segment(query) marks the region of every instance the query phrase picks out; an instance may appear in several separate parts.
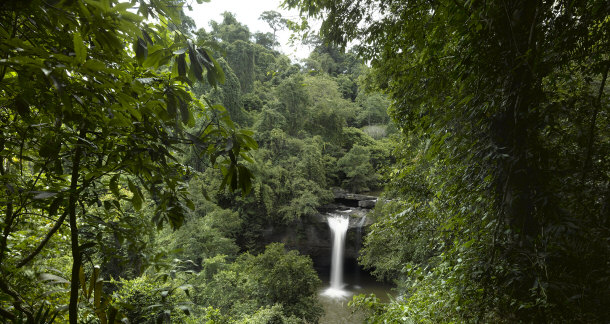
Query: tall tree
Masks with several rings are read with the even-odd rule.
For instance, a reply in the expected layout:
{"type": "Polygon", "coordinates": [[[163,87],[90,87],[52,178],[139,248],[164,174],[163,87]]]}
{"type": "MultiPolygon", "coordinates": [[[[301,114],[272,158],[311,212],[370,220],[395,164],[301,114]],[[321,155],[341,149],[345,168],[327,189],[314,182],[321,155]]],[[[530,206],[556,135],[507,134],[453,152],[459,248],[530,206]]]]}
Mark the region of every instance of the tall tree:
{"type": "MultiPolygon", "coordinates": [[[[608,318],[608,293],[599,289],[600,283],[608,281],[609,273],[597,259],[607,260],[607,245],[602,244],[610,235],[607,225],[608,177],[608,136],[602,132],[608,121],[600,109],[607,101],[607,73],[610,65],[609,6],[608,1],[454,1],[366,0],[355,6],[349,1],[311,1],[287,0],[287,5],[300,7],[304,14],[323,17],[322,34],[342,46],[358,38],[360,54],[370,61],[376,71],[377,83],[393,96],[393,117],[422,152],[412,163],[436,162],[428,165],[429,174],[436,175],[436,198],[431,198],[454,212],[449,214],[437,211],[443,225],[435,229],[446,245],[436,270],[458,278],[470,278],[460,283],[472,300],[477,300],[475,314],[482,321],[490,312],[508,316],[509,320],[542,321],[564,320],[601,321],[608,318]],[[556,146],[556,135],[566,139],[573,147],[573,154],[556,146]],[[478,256],[466,258],[468,250],[479,250],[478,256]],[[580,153],[580,163],[573,163],[575,151],[580,153]],[[566,95],[570,88],[579,90],[566,95]]],[[[472,316],[460,300],[455,299],[461,310],[453,314],[465,320],[472,316]]],[[[415,284],[414,292],[424,286],[415,284]]]]}
{"type": "Polygon", "coordinates": [[[310,100],[303,82],[304,80],[301,75],[294,75],[282,81],[277,88],[277,96],[282,106],[284,115],[287,121],[288,131],[289,134],[294,136],[302,129],[305,122],[305,117],[307,113],[306,108],[310,100]]]}
{"type": "Polygon", "coordinates": [[[276,39],[276,35],[277,31],[281,30],[287,27],[287,24],[286,19],[282,18],[282,17],[281,13],[274,11],[265,11],[260,15],[259,20],[265,21],[273,31],[273,38],[276,39]]]}

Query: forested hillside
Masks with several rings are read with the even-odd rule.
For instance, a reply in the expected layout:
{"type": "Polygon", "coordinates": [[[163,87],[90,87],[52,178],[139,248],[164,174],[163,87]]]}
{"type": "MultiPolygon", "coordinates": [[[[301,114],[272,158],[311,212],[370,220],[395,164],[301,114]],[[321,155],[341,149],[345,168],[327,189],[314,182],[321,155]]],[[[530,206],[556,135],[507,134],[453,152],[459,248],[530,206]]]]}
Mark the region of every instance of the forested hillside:
{"type": "MultiPolygon", "coordinates": [[[[373,89],[370,70],[357,55],[311,37],[312,56],[302,62],[294,62],[277,50],[276,36],[271,33],[253,33],[228,12],[204,29],[194,30],[195,22],[185,14],[188,3],[157,1],[52,1],[33,0],[0,3],[0,157],[1,161],[0,314],[3,323],[122,323],[161,323],[315,323],[323,314],[317,297],[320,281],[310,258],[275,243],[265,246],[261,233],[265,227],[286,224],[317,212],[317,208],[333,200],[332,187],[340,187],[352,192],[380,191],[385,184],[380,172],[395,162],[391,154],[397,133],[386,112],[390,102],[386,96],[373,89]]],[[[276,12],[267,12],[262,16],[274,29],[285,28],[285,22],[276,12]]]]}

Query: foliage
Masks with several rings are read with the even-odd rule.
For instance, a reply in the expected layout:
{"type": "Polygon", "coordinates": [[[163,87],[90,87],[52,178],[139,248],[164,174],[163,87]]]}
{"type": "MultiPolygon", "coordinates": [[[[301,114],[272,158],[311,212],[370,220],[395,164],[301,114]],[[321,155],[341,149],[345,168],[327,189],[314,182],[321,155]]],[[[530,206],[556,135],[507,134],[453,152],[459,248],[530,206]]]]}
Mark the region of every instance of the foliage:
{"type": "Polygon", "coordinates": [[[295,75],[287,78],[280,83],[277,88],[277,97],[281,105],[281,110],[287,121],[287,133],[293,136],[297,135],[299,130],[303,129],[306,113],[306,108],[309,103],[309,97],[307,94],[304,82],[304,79],[302,75],[295,75]]]}
{"type": "Polygon", "coordinates": [[[608,117],[602,107],[607,104],[609,6],[606,1],[514,1],[510,2],[367,0],[354,7],[351,1],[311,1],[287,0],[287,6],[298,6],[305,15],[323,17],[322,35],[344,47],[349,41],[359,40],[358,52],[373,65],[372,81],[392,97],[391,115],[403,132],[399,151],[410,150],[387,175],[392,186],[386,195],[397,203],[390,215],[380,215],[375,230],[366,240],[365,263],[400,281],[405,299],[389,304],[370,318],[374,321],[410,320],[416,322],[605,322],[608,318],[608,293],[602,289],[610,277],[606,267],[609,235],[607,222],[608,180],[608,117]],[[423,235],[422,239],[405,242],[403,236],[423,235]]]}
{"type": "MultiPolygon", "coordinates": [[[[125,317],[133,322],[165,321],[225,323],[235,321],[296,323],[317,321],[321,311],[315,298],[318,281],[310,260],[273,244],[257,257],[251,254],[264,250],[263,229],[276,225],[285,225],[318,212],[319,207],[333,200],[330,188],[350,179],[337,168],[337,160],[356,161],[366,173],[389,162],[388,143],[374,140],[355,127],[363,126],[360,116],[383,113],[387,101],[371,105],[355,99],[365,95],[358,77],[366,68],[354,54],[320,44],[306,64],[317,68],[310,71],[274,50],[275,34],[253,34],[230,13],[223,14],[221,22],[210,22],[211,30],[191,31],[196,23],[181,10],[191,4],[187,1],[108,0],[34,1],[0,3],[0,121],[3,130],[0,140],[0,213],[0,317],[9,321],[55,319],[61,322],[86,322],[117,323],[125,317]],[[357,154],[356,144],[368,153],[357,154]],[[197,280],[197,291],[188,286],[197,280]],[[235,125],[256,130],[237,129],[235,125]]],[[[262,17],[279,30],[290,23],[271,11],[262,17]]],[[[379,183],[370,177],[366,186],[376,187],[379,183]]],[[[388,119],[380,117],[373,122],[384,124],[388,119]]]]}
{"type": "Polygon", "coordinates": [[[286,27],[287,23],[286,19],[282,18],[282,16],[279,12],[273,11],[265,11],[260,15],[259,19],[265,21],[273,31],[273,37],[275,38],[278,30],[282,30],[286,27]]]}
{"type": "Polygon", "coordinates": [[[370,162],[370,152],[367,147],[355,144],[347,154],[337,161],[337,165],[338,169],[345,173],[345,179],[342,184],[351,191],[356,192],[369,191],[371,184],[374,184],[376,179],[376,175],[372,165],[370,162]]]}
{"type": "Polygon", "coordinates": [[[315,322],[321,314],[321,309],[316,296],[319,282],[311,261],[308,257],[301,256],[295,251],[286,252],[282,244],[272,244],[266,247],[265,252],[255,256],[248,253],[241,255],[235,262],[220,268],[212,274],[200,275],[194,288],[198,289],[194,298],[198,305],[209,305],[220,310],[224,314],[235,318],[248,314],[253,314],[248,321],[254,321],[258,318],[275,317],[279,319],[290,318],[292,322],[299,318],[309,322],[315,322]],[[268,310],[259,309],[266,306],[272,307],[268,310]]]}
{"type": "Polygon", "coordinates": [[[232,121],[233,121],[241,125],[247,124],[247,118],[246,113],[243,108],[243,101],[241,92],[240,81],[231,68],[224,59],[220,58],[218,61],[225,74],[225,81],[223,85],[213,90],[210,95],[210,100],[220,102],[227,111],[232,121]]]}
{"type": "Polygon", "coordinates": [[[60,253],[72,252],[72,268],[69,313],[70,322],[77,322],[79,291],[79,270],[88,254],[87,229],[100,223],[100,217],[89,213],[93,206],[100,205],[103,226],[128,219],[121,201],[130,201],[134,211],[140,211],[147,198],[154,201],[149,221],[160,227],[165,223],[175,228],[180,227],[186,210],[191,204],[183,183],[187,170],[173,157],[180,144],[188,144],[199,146],[213,164],[223,164],[227,180],[230,187],[247,189],[250,172],[237,165],[237,155],[256,146],[242,141],[248,135],[237,133],[221,107],[212,107],[192,98],[188,90],[193,82],[206,80],[213,85],[224,81],[222,70],[205,48],[197,47],[179,29],[181,6],[173,3],[138,1],[138,14],[130,10],[136,3],[79,1],[50,4],[44,1],[2,3],[0,7],[0,30],[2,34],[0,72],[2,143],[1,163],[2,195],[2,236],[0,240],[1,281],[3,316],[14,318],[6,307],[25,313],[30,321],[41,299],[33,298],[36,288],[11,276],[25,266],[32,263],[68,220],[71,241],[59,247],[60,253]],[[45,232],[30,236],[27,243],[15,234],[36,230],[39,224],[47,224],[50,218],[54,223],[45,232]],[[207,126],[194,134],[187,133],[184,128],[195,125],[195,118],[206,121],[207,126]],[[148,24],[143,21],[150,18],[159,18],[159,24],[148,24]],[[227,150],[227,142],[236,144],[227,150]],[[167,28],[170,20],[174,30],[167,28]],[[133,49],[124,45],[133,43],[133,49]]]}
{"type": "Polygon", "coordinates": [[[165,321],[171,320],[179,322],[184,320],[183,316],[190,313],[189,309],[187,296],[183,289],[174,289],[169,285],[156,283],[145,275],[132,280],[122,280],[117,283],[120,288],[113,295],[114,299],[113,303],[126,317],[131,323],[143,323],[165,321]]]}
{"type": "Polygon", "coordinates": [[[283,314],[281,305],[277,304],[270,307],[261,307],[257,312],[252,315],[248,317],[243,319],[243,323],[256,324],[295,324],[302,323],[301,320],[293,316],[287,317],[283,314]]]}

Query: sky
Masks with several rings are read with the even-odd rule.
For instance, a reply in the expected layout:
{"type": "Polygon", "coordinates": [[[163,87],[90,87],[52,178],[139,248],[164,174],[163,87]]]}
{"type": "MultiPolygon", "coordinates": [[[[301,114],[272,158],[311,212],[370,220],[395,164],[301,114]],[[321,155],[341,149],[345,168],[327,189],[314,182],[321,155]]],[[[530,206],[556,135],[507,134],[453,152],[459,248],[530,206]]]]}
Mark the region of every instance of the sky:
{"type": "MultiPolygon", "coordinates": [[[[226,11],[233,12],[239,22],[248,26],[252,34],[259,32],[273,32],[266,22],[258,19],[264,11],[273,10],[281,13],[283,17],[293,20],[298,20],[298,9],[288,10],[279,8],[281,0],[212,0],[199,5],[193,0],[191,5],[194,11],[189,11],[185,8],[186,14],[193,18],[198,28],[203,28],[208,31],[210,30],[209,21],[214,20],[218,22],[222,21],[222,13],[226,11]]],[[[289,31],[285,30],[277,32],[278,40],[281,46],[281,51],[293,59],[301,59],[306,58],[309,54],[310,50],[307,46],[299,45],[291,46],[288,44],[290,35],[289,31]]]]}

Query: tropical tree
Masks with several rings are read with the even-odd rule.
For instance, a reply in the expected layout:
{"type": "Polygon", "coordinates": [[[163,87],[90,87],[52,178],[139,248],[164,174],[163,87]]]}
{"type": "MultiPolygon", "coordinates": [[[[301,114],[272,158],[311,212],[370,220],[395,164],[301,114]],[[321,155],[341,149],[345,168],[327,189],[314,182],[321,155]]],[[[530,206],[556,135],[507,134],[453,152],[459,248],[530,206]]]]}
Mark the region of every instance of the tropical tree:
{"type": "MultiPolygon", "coordinates": [[[[60,251],[71,254],[69,317],[70,323],[77,323],[79,296],[86,300],[93,290],[85,288],[84,247],[80,228],[87,224],[89,207],[100,205],[119,222],[123,214],[122,201],[128,200],[137,212],[148,198],[154,202],[153,223],[160,227],[168,223],[173,229],[181,226],[186,208],[191,207],[183,181],[189,172],[173,156],[182,144],[194,145],[216,165],[221,165],[225,173],[224,183],[234,188],[242,184],[247,192],[250,172],[238,162],[239,155],[256,145],[249,136],[236,130],[222,107],[209,105],[193,98],[188,90],[191,85],[206,78],[212,86],[224,81],[224,74],[207,49],[195,46],[179,29],[182,3],[159,1],[71,1],[50,3],[45,1],[5,2],[0,5],[0,94],[0,122],[2,126],[0,161],[0,178],[5,189],[1,192],[2,232],[0,239],[0,275],[1,315],[10,320],[24,314],[30,322],[41,303],[31,294],[37,289],[28,282],[23,269],[33,265],[47,252],[47,245],[61,229],[69,228],[69,250],[62,246],[60,251]],[[202,120],[202,127],[191,133],[186,132],[186,126],[195,126],[195,119],[202,120]],[[52,221],[45,232],[39,232],[38,225],[52,221]],[[109,193],[110,199],[100,198],[109,193]],[[145,23],[151,19],[158,23],[145,23]]],[[[94,308],[101,320],[106,321],[104,305],[97,289],[94,308]]]]}
{"type": "Polygon", "coordinates": [[[281,13],[272,10],[270,11],[265,11],[260,15],[259,20],[265,21],[273,31],[273,38],[275,41],[277,31],[287,28],[287,23],[286,19],[282,17],[281,13]]]}

